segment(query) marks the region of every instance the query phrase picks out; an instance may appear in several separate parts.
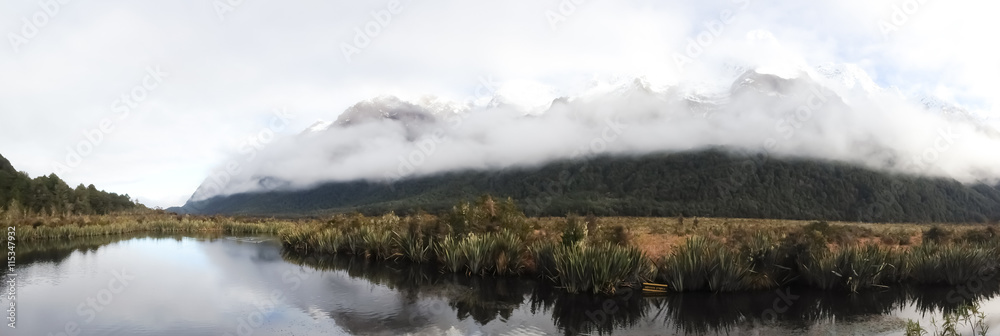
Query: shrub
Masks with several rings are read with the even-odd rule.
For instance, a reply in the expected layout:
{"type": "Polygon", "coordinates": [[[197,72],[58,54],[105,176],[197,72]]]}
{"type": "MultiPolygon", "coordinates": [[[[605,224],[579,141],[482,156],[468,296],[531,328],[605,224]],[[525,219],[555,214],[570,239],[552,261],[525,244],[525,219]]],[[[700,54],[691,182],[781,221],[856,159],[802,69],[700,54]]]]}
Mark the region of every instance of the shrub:
{"type": "Polygon", "coordinates": [[[694,236],[686,240],[684,245],[662,260],[658,268],[656,279],[665,283],[671,288],[677,291],[687,291],[710,290],[718,292],[739,290],[744,288],[743,280],[750,270],[745,258],[740,257],[721,244],[719,241],[699,236],[694,236]]]}
{"type": "Polygon", "coordinates": [[[890,245],[900,245],[905,246],[911,244],[911,234],[903,229],[894,229],[896,230],[887,231],[881,235],[880,240],[883,244],[890,245]]]}
{"type": "Polygon", "coordinates": [[[598,293],[614,293],[619,285],[625,282],[636,282],[643,281],[642,276],[647,260],[640,250],[634,247],[624,247],[607,244],[596,245],[598,246],[564,245],[554,248],[553,254],[556,271],[560,286],[571,293],[587,292],[598,293]]]}
{"type": "Polygon", "coordinates": [[[786,255],[790,259],[794,261],[808,255],[823,252],[828,250],[826,238],[821,231],[813,230],[803,230],[790,231],[784,238],[781,244],[781,249],[786,255]]]}
{"type": "Polygon", "coordinates": [[[744,283],[751,289],[765,289],[777,287],[789,283],[793,277],[792,269],[785,265],[787,261],[786,255],[781,249],[774,236],[765,232],[756,231],[740,247],[741,256],[747,261],[748,274],[744,277],[744,283]]]}
{"type": "Polygon", "coordinates": [[[515,233],[507,230],[503,230],[492,235],[491,238],[495,240],[492,256],[494,261],[493,266],[495,273],[500,274],[515,274],[519,272],[521,268],[521,255],[523,240],[515,233]]]}
{"type": "Polygon", "coordinates": [[[631,234],[624,226],[620,225],[616,225],[611,227],[608,242],[615,245],[622,246],[626,246],[630,245],[632,239],[631,234]]]}
{"type": "Polygon", "coordinates": [[[465,262],[463,253],[460,249],[460,240],[450,235],[438,241],[435,245],[435,253],[439,261],[447,272],[456,273],[460,271],[465,262]]]}
{"type": "Polygon", "coordinates": [[[597,217],[592,214],[588,214],[585,219],[587,234],[589,236],[594,236],[598,234],[598,221],[597,217]]]}
{"type": "Polygon", "coordinates": [[[491,235],[479,236],[473,233],[459,243],[458,248],[466,264],[467,269],[470,274],[484,274],[492,267],[493,257],[493,252],[495,248],[496,241],[491,235]]]}
{"type": "Polygon", "coordinates": [[[428,260],[431,247],[428,240],[424,239],[419,233],[419,231],[411,231],[401,234],[393,232],[394,236],[394,241],[401,251],[401,255],[411,261],[416,262],[424,262],[428,260]]]}
{"type": "Polygon", "coordinates": [[[949,230],[941,227],[937,225],[935,225],[923,232],[922,238],[924,243],[934,243],[941,244],[946,243],[950,240],[953,233],[949,230]]]}
{"type": "Polygon", "coordinates": [[[555,264],[554,253],[555,245],[550,243],[537,243],[530,249],[535,271],[539,275],[551,279],[556,279],[558,272],[555,264]]]}
{"type": "Polygon", "coordinates": [[[867,245],[862,247],[852,246],[835,251],[824,251],[808,255],[800,265],[800,272],[806,282],[815,287],[827,290],[839,287],[854,293],[861,289],[877,287],[884,287],[883,280],[884,272],[889,265],[889,251],[876,245],[867,245]]]}
{"type": "Polygon", "coordinates": [[[576,245],[583,241],[586,234],[578,216],[571,214],[567,216],[567,217],[564,229],[561,238],[563,246],[571,246],[576,245]]]}
{"type": "Polygon", "coordinates": [[[992,227],[988,227],[980,229],[970,229],[966,231],[962,234],[960,238],[956,239],[966,243],[975,244],[982,244],[987,243],[996,239],[997,235],[996,229],[992,227]]]}

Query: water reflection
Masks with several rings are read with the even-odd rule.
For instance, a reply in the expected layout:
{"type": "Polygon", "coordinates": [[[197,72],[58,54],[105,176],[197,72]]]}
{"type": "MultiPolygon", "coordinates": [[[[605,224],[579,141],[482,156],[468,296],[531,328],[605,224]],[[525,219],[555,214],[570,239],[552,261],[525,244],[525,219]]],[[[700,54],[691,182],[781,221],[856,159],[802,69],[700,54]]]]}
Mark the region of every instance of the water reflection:
{"type": "MultiPolygon", "coordinates": [[[[646,297],[626,287],[613,296],[599,296],[583,294],[569,294],[540,281],[514,278],[489,278],[441,273],[436,266],[374,261],[348,256],[327,256],[305,255],[286,251],[281,255],[291,263],[332,271],[343,271],[354,277],[396,289],[411,301],[425,295],[442,296],[460,320],[471,318],[482,325],[498,319],[504,322],[519,305],[526,304],[531,314],[549,315],[560,332],[566,335],[585,334],[611,334],[616,331],[657,329],[685,334],[739,334],[772,326],[787,331],[812,329],[818,323],[837,321],[844,323],[861,322],[911,308],[924,316],[953,311],[962,305],[996,298],[1000,292],[1000,282],[987,275],[987,282],[975,285],[981,290],[975,291],[945,287],[907,286],[853,294],[817,290],[805,287],[787,287],[771,291],[736,293],[688,293],[646,297]]],[[[900,329],[903,319],[892,319],[900,329]]],[[[857,328],[869,328],[861,324],[857,328]]]]}
{"type": "MultiPolygon", "coordinates": [[[[147,235],[131,237],[102,237],[49,241],[42,245],[19,247],[19,326],[12,335],[54,335],[70,322],[80,324],[81,335],[306,335],[326,334],[394,335],[405,334],[432,335],[565,335],[590,334],[641,335],[692,334],[797,334],[835,327],[838,334],[869,334],[879,331],[901,332],[903,317],[927,319],[967,302],[992,301],[991,316],[997,317],[1000,287],[991,275],[989,284],[970,284],[962,289],[910,287],[852,295],[791,287],[767,292],[727,294],[694,293],[647,297],[625,288],[612,296],[572,295],[532,277],[487,278],[440,272],[435,265],[372,261],[354,257],[304,255],[283,251],[277,241],[264,237],[223,237],[216,234],[188,237],[147,235]],[[89,321],[77,311],[80,304],[107,287],[111,271],[126,269],[137,278],[89,321]]],[[[996,331],[1000,323],[991,320],[996,331]]]]}

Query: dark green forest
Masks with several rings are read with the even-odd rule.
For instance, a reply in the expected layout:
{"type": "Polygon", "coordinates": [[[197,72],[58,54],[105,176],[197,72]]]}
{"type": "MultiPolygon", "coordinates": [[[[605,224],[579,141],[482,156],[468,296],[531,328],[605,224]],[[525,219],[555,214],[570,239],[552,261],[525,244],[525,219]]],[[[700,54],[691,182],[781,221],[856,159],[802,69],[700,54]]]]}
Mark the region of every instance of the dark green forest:
{"type": "Polygon", "coordinates": [[[134,208],[140,206],[127,195],[120,195],[97,190],[94,185],[85,186],[81,184],[74,189],[68,186],[64,181],[54,174],[30,178],[27,173],[17,171],[7,159],[0,155],[0,207],[9,210],[13,208],[37,213],[52,214],[105,214],[134,208]]]}
{"type": "Polygon", "coordinates": [[[562,161],[538,167],[488,172],[476,171],[456,172],[384,183],[362,181],[327,183],[308,190],[240,194],[189,203],[182,208],[167,209],[175,212],[297,216],[327,214],[332,212],[355,211],[374,214],[391,210],[401,214],[421,210],[435,213],[445,211],[458,201],[484,194],[514,198],[528,215],[592,214],[602,216],[697,216],[885,222],[985,222],[1000,219],[1000,189],[984,184],[966,185],[950,179],[896,175],[835,162],[735,154],[719,149],[705,151],[628,157],[600,157],[582,161],[562,161]]]}

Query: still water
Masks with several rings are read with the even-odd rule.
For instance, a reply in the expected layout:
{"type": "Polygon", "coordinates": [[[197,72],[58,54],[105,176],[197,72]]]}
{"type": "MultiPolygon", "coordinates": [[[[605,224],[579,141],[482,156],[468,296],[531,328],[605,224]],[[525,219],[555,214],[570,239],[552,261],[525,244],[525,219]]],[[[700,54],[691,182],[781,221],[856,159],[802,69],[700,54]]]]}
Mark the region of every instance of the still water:
{"type": "MultiPolygon", "coordinates": [[[[854,295],[822,293],[794,287],[759,293],[727,294],[687,294],[650,298],[626,289],[614,296],[569,295],[531,278],[490,279],[440,273],[432,267],[394,263],[372,263],[358,258],[305,256],[284,253],[275,239],[267,237],[188,236],[142,236],[49,241],[37,246],[19,246],[16,273],[16,330],[2,325],[0,335],[474,335],[548,335],[601,334],[626,335],[903,335],[907,318],[921,321],[926,326],[963,302],[976,302],[985,313],[990,335],[1000,335],[1000,287],[995,283],[960,289],[906,288],[854,295]]],[[[1,308],[10,306],[4,294],[1,308]]]]}

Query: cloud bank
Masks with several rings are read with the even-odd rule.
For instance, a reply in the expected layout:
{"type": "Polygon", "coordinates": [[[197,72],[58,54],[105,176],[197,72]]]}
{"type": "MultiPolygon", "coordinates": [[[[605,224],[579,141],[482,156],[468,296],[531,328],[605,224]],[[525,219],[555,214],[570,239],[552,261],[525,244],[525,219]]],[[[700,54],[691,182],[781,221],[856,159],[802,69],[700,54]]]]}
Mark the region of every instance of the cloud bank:
{"type": "MultiPolygon", "coordinates": [[[[554,98],[587,96],[609,85],[642,76],[656,91],[671,87],[694,92],[718,92],[734,78],[727,64],[750,66],[778,74],[786,64],[798,67],[850,63],[870,74],[873,83],[909,97],[925,95],[962,108],[996,126],[1000,50],[990,47],[1000,23],[979,1],[851,0],[797,2],[757,0],[662,1],[644,0],[606,1],[549,0],[475,1],[325,1],[267,2],[214,0],[162,2],[117,0],[96,2],[45,0],[0,2],[0,152],[32,176],[53,173],[105,118],[119,118],[113,103],[142,83],[147,68],[159,67],[169,76],[124,119],[115,119],[115,127],[73,168],[58,174],[71,184],[91,183],[110,191],[130,194],[151,207],[182,204],[205,179],[234,161],[250,170],[248,142],[258,142],[272,130],[273,145],[321,120],[332,120],[357,102],[388,94],[419,103],[421,95],[434,94],[446,101],[483,100],[471,113],[492,102],[495,90],[509,103],[526,107],[520,113],[540,114],[554,98]],[[288,111],[287,126],[272,129],[275,110],[288,111]],[[497,90],[482,89],[481,82],[497,82],[497,90]],[[359,49],[345,58],[344,45],[359,49]]],[[[558,112],[541,119],[554,123],[558,112]]],[[[630,143],[626,134],[618,146],[630,143]]],[[[389,162],[401,153],[389,152],[389,162]]]]}
{"type": "Polygon", "coordinates": [[[841,161],[898,173],[955,178],[964,182],[995,181],[1000,175],[1000,157],[986,154],[1000,146],[1000,132],[970,112],[924,97],[907,96],[894,88],[884,89],[875,84],[862,69],[850,64],[827,64],[816,67],[780,66],[727,66],[717,72],[730,76],[713,81],[715,89],[677,85],[658,88],[643,79],[596,83],[579,95],[555,98],[539,109],[537,99],[510,99],[497,92],[521,92],[499,86],[490,99],[471,99],[463,104],[429,97],[408,101],[388,95],[361,102],[341,114],[337,121],[270,144],[258,152],[248,152],[238,170],[222,171],[208,178],[192,199],[200,200],[217,195],[275,189],[300,189],[331,181],[364,180],[389,183],[399,179],[463,170],[490,170],[541,165],[555,160],[580,159],[601,155],[638,155],[722,147],[740,152],[841,161]]]}

